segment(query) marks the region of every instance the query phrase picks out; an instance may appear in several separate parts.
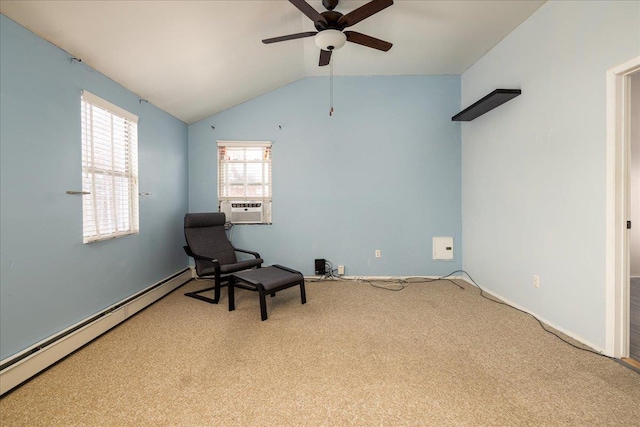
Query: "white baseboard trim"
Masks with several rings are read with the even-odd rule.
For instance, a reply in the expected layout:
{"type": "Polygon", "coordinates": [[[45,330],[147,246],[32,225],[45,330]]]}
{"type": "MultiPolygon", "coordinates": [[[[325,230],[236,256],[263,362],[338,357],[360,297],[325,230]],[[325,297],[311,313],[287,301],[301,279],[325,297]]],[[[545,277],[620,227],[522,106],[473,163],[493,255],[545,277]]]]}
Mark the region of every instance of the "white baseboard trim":
{"type": "MultiPolygon", "coordinates": [[[[605,349],[574,333],[558,326],[528,309],[507,299],[500,295],[483,288],[483,292],[513,307],[523,311],[535,317],[541,322],[562,333],[583,344],[600,353],[605,354],[605,349]]],[[[461,277],[462,281],[463,280],[473,287],[477,287],[471,282],[467,278],[461,277]]]]}
{"type": "Polygon", "coordinates": [[[0,372],[0,395],[6,393],[29,379],[43,370],[80,348],[179,287],[191,279],[193,273],[191,269],[186,269],[151,286],[72,326],[0,362],[0,366],[4,367],[0,372]]]}
{"type": "MultiPolygon", "coordinates": [[[[414,275],[410,276],[347,276],[337,277],[341,280],[350,281],[356,282],[359,281],[392,280],[420,279],[425,279],[434,280],[439,279],[443,276],[421,276],[414,275]]],[[[314,276],[304,276],[305,280],[333,280],[322,276],[312,275],[314,276]]],[[[452,275],[442,279],[442,280],[451,279],[462,279],[464,280],[462,276],[452,275]]]]}

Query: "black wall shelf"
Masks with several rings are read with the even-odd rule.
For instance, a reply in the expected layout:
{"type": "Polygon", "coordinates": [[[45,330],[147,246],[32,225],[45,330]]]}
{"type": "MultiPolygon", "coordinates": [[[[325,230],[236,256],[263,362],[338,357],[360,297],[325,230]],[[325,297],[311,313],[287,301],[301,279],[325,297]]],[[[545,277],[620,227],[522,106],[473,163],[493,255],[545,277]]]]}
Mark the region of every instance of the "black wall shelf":
{"type": "Polygon", "coordinates": [[[452,117],[452,121],[470,121],[482,115],[521,94],[521,89],[497,89],[492,92],[478,101],[454,116],[452,117]]]}

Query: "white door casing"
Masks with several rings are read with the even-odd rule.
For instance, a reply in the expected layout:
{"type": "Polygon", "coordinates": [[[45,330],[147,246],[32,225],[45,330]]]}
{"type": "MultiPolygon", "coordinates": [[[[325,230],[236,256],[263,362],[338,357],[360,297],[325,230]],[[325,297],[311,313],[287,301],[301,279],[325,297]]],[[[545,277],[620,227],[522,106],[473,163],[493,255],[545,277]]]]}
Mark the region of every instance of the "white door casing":
{"type": "Polygon", "coordinates": [[[629,244],[626,222],[629,218],[629,189],[630,115],[629,111],[630,101],[630,75],[640,70],[640,56],[607,71],[606,80],[607,85],[606,188],[606,264],[605,268],[606,334],[605,351],[607,355],[618,358],[629,356],[629,244]]]}

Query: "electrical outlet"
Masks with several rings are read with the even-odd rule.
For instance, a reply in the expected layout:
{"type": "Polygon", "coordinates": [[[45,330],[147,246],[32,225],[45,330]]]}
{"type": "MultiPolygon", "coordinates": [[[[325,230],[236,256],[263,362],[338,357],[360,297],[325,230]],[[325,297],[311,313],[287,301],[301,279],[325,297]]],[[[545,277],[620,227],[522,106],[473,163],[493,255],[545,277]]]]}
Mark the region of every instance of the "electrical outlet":
{"type": "Polygon", "coordinates": [[[338,265],[338,276],[339,274],[341,276],[345,274],[345,266],[343,265],[338,265]]]}
{"type": "Polygon", "coordinates": [[[375,250],[375,258],[381,258],[381,251],[379,250],[375,250]]]}
{"type": "Polygon", "coordinates": [[[540,286],[540,277],[536,274],[534,274],[533,277],[533,285],[535,288],[539,288],[540,286]]]}

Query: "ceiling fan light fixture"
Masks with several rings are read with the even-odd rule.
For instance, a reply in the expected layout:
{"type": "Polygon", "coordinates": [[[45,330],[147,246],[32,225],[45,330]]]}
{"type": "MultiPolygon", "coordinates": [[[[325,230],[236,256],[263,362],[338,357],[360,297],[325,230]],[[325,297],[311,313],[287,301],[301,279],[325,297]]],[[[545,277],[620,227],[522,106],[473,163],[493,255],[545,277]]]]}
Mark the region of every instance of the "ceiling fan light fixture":
{"type": "Polygon", "coordinates": [[[347,39],[346,35],[342,32],[334,29],[328,29],[319,32],[315,37],[315,42],[318,47],[323,50],[328,51],[336,50],[340,48],[345,44],[347,39]]]}

